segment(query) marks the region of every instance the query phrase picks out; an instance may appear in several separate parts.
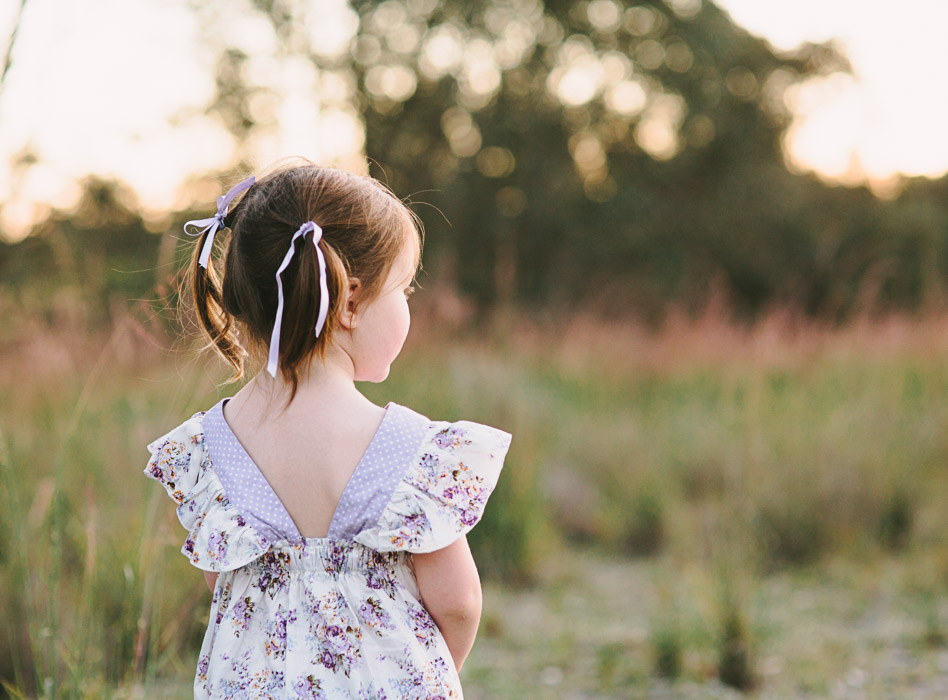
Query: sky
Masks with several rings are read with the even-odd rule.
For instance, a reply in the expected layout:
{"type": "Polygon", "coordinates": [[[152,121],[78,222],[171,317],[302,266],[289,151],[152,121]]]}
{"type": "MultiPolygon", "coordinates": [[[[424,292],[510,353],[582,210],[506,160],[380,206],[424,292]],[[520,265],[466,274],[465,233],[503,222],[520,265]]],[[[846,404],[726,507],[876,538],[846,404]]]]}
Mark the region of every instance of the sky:
{"type": "MultiPolygon", "coordinates": [[[[10,238],[20,237],[52,207],[64,209],[75,205],[79,191],[76,180],[90,173],[129,182],[146,214],[152,213],[160,225],[161,212],[196,201],[211,201],[219,193],[201,191],[193,176],[232,164],[237,145],[205,107],[213,94],[214,36],[238,37],[250,53],[264,57],[247,66],[253,80],[275,85],[274,95],[251,105],[264,126],[244,149],[261,166],[290,153],[354,168],[362,167],[363,133],[347,98],[352,89],[338,73],[316,71],[308,62],[279,65],[268,59],[276,43],[264,20],[240,11],[250,0],[229,0],[227,16],[199,16],[188,8],[186,0],[28,0],[0,104],[0,225],[10,238]],[[27,168],[11,165],[28,150],[39,155],[39,163],[27,168]]],[[[779,51],[790,51],[802,42],[834,39],[853,64],[854,74],[814,79],[784,96],[796,117],[786,136],[787,163],[797,171],[815,171],[826,180],[852,185],[867,181],[881,195],[894,192],[901,175],[938,177],[948,172],[948,82],[939,74],[948,64],[948,44],[941,35],[948,24],[948,1],[934,0],[718,0],[739,25],[768,40],[779,51]]],[[[338,51],[355,31],[357,19],[342,0],[312,0],[304,31],[318,44],[338,51]]],[[[5,47],[19,2],[0,2],[0,46],[5,47]]],[[[689,7],[700,0],[672,0],[689,7]]],[[[379,75],[381,81],[399,76],[379,75]]]]}
{"type": "Polygon", "coordinates": [[[812,82],[786,96],[797,118],[788,135],[787,150],[791,164],[802,170],[815,170],[827,179],[853,184],[868,180],[884,195],[897,175],[940,177],[948,171],[948,134],[944,131],[948,116],[948,83],[943,74],[948,65],[948,43],[944,39],[944,29],[948,24],[948,2],[941,0],[758,0],[721,0],[720,4],[746,29],[767,39],[776,49],[789,50],[803,42],[835,40],[852,63],[854,76],[835,75],[812,82]]]}

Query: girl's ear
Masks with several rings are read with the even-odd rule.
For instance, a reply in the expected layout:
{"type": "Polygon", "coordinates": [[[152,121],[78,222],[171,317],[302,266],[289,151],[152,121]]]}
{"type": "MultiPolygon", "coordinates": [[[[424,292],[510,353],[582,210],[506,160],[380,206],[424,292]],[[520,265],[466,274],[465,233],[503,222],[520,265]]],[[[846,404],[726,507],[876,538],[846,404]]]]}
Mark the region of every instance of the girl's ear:
{"type": "Polygon", "coordinates": [[[348,286],[344,293],[339,314],[339,322],[342,328],[350,331],[355,329],[357,322],[357,307],[362,286],[360,280],[354,277],[350,277],[348,286]]]}

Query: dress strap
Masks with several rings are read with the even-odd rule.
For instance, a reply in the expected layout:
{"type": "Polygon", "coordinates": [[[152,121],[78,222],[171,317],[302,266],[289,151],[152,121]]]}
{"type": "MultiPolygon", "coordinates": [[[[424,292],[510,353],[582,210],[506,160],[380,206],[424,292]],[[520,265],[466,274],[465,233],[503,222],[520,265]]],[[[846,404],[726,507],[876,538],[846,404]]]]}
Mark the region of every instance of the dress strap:
{"type": "Polygon", "coordinates": [[[301,536],[293,520],[267,480],[231,430],[223,415],[223,406],[229,399],[224,398],[208,411],[203,422],[206,443],[211,464],[222,484],[231,504],[257,532],[271,542],[283,540],[298,541],[301,536]]]}
{"type": "Polygon", "coordinates": [[[389,502],[396,487],[418,453],[430,424],[430,419],[404,406],[390,402],[381,423],[345,488],[332,520],[328,537],[334,540],[354,538],[362,530],[375,524],[389,502]]]}

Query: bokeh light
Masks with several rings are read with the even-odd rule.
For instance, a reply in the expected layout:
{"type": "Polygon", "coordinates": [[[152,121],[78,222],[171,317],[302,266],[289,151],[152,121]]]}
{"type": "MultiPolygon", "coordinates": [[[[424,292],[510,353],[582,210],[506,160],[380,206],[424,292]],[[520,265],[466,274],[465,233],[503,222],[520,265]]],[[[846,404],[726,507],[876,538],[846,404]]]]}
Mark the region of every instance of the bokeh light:
{"type": "MultiPolygon", "coordinates": [[[[435,0],[389,0],[364,17],[366,31],[356,39],[360,18],[345,0],[324,0],[299,8],[302,19],[290,37],[277,38],[270,23],[242,0],[225,13],[196,12],[184,1],[81,0],[71,3],[31,0],[27,5],[0,108],[0,197],[4,202],[0,223],[9,237],[24,236],[37,211],[73,200],[76,180],[91,173],[127,182],[148,211],[180,206],[190,197],[181,187],[193,174],[223,169],[239,155],[262,164],[290,152],[359,169],[365,137],[355,96],[360,88],[347,70],[319,70],[281,54],[280,41],[292,48],[303,40],[328,64],[351,55],[367,68],[364,87],[380,109],[390,109],[411,98],[421,81],[456,76],[463,108],[472,113],[484,108],[499,93],[503,71],[511,71],[511,90],[530,90],[527,80],[512,77],[533,46],[558,46],[546,90],[569,108],[582,108],[600,99],[609,111],[631,123],[636,144],[655,158],[672,158],[684,144],[708,144],[714,137],[714,126],[705,118],[690,119],[660,94],[646,76],[651,70],[687,74],[695,64],[695,49],[684,36],[667,33],[668,17],[645,4],[624,8],[614,0],[594,0],[585,5],[581,19],[591,32],[632,38],[601,55],[581,33],[564,40],[564,27],[533,0],[497,3],[484,10],[485,33],[478,34],[448,18],[428,29],[425,20],[437,6],[435,0]],[[213,94],[214,43],[220,34],[245,55],[241,74],[252,91],[247,109],[256,126],[247,141],[237,144],[218,117],[204,111],[213,94]],[[44,163],[41,176],[14,172],[12,163],[24,152],[44,163]],[[63,129],[56,105],[70,104],[71,129],[63,129]],[[119,54],[136,60],[115,61],[119,54]]],[[[798,172],[814,170],[826,179],[852,185],[869,180],[878,191],[899,174],[937,177],[948,171],[948,140],[941,137],[948,108],[948,87],[933,73],[948,63],[948,45],[938,33],[948,21],[948,5],[935,0],[911,0],[871,13],[857,0],[804,0],[791,4],[742,0],[722,0],[721,6],[750,31],[764,35],[780,53],[792,51],[803,42],[835,39],[854,66],[854,76],[830,75],[790,88],[796,77],[783,70],[765,79],[737,66],[719,79],[704,78],[703,88],[709,109],[724,91],[748,101],[760,100],[766,111],[790,124],[784,140],[787,163],[798,172]]],[[[477,155],[480,135],[475,128],[453,128],[452,152],[461,158],[477,155]]],[[[701,0],[669,0],[668,6],[677,17],[694,18],[702,7],[701,0]]],[[[8,3],[0,12],[0,36],[8,36],[18,3],[8,3]]]]}

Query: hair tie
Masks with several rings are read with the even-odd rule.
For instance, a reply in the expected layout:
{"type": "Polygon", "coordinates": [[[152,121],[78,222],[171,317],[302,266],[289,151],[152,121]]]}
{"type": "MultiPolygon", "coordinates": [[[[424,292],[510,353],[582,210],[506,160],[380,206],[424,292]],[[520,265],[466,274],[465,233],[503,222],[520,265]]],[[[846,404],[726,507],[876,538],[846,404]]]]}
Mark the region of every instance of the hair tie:
{"type": "Polygon", "coordinates": [[[184,232],[190,236],[200,236],[209,231],[209,234],[202,249],[199,259],[199,265],[205,269],[207,269],[215,235],[219,229],[225,227],[224,220],[228,212],[229,205],[236,196],[251,187],[255,182],[255,176],[251,175],[250,177],[231,188],[226,194],[217,198],[217,213],[211,218],[189,221],[184,226],[184,232]],[[188,226],[203,227],[200,231],[193,233],[188,230],[188,226]]]}
{"type": "Polygon", "coordinates": [[[310,221],[303,224],[293,236],[288,250],[276,274],[278,297],[278,305],[270,343],[267,367],[267,371],[272,377],[276,377],[278,365],[279,346],[284,306],[284,298],[281,274],[288,266],[295,252],[295,243],[298,237],[305,237],[307,233],[313,232],[313,243],[316,249],[319,270],[320,303],[315,332],[317,339],[323,327],[328,313],[328,288],[325,259],[323,253],[318,244],[322,237],[322,228],[310,221]]]}

